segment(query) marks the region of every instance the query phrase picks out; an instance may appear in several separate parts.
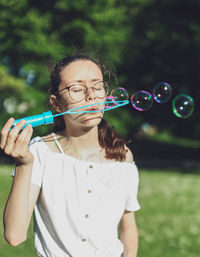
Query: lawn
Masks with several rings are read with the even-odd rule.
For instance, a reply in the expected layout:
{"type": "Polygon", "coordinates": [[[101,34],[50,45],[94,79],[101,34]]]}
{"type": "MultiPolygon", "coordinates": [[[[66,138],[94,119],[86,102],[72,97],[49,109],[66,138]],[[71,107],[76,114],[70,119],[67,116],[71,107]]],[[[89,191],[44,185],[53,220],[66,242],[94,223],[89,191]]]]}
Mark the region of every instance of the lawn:
{"type": "MultiPolygon", "coordinates": [[[[139,199],[142,209],[136,212],[136,216],[139,232],[139,248],[138,257],[199,257],[200,255],[200,181],[200,173],[182,174],[175,170],[157,171],[151,170],[140,170],[140,176],[139,199]]],[[[3,209],[8,195],[12,180],[9,175],[13,166],[1,165],[0,168],[0,229],[0,257],[36,257],[33,245],[33,231],[32,224],[29,230],[28,238],[26,242],[16,248],[9,246],[3,238],[3,228],[2,221],[3,209]]]]}

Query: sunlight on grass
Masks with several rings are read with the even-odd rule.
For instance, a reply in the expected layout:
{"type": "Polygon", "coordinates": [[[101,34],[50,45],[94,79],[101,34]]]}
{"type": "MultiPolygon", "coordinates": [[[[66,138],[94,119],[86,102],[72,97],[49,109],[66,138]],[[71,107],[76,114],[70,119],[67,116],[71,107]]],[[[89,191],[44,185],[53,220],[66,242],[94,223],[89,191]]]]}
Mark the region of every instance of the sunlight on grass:
{"type": "Polygon", "coordinates": [[[168,144],[174,144],[174,143],[179,146],[187,147],[189,146],[193,148],[200,148],[200,141],[196,140],[195,140],[184,138],[175,137],[172,135],[167,131],[163,131],[161,132],[157,132],[153,135],[146,135],[146,139],[147,138],[151,140],[168,144]]]}
{"type": "Polygon", "coordinates": [[[8,196],[12,182],[12,178],[10,174],[14,166],[12,165],[0,165],[0,221],[1,219],[0,226],[0,256],[3,257],[35,257],[37,256],[34,251],[33,240],[33,228],[32,221],[29,229],[27,241],[21,245],[17,247],[11,247],[5,240],[3,236],[3,212],[8,196]]]}
{"type": "MultiPolygon", "coordinates": [[[[199,256],[200,234],[200,189],[199,185],[200,173],[196,174],[182,174],[175,171],[154,171],[140,170],[140,182],[138,198],[142,209],[136,212],[136,216],[139,232],[139,248],[138,257],[158,257],[162,256],[167,257],[195,257],[199,256]]],[[[9,192],[12,181],[10,173],[14,166],[0,165],[0,216],[1,220],[0,227],[0,256],[5,257],[36,257],[33,244],[33,231],[32,222],[29,231],[27,241],[18,247],[14,248],[7,244],[3,237],[3,230],[2,219],[3,211],[9,192]]]]}
{"type": "Polygon", "coordinates": [[[141,205],[141,210],[136,213],[136,216],[139,230],[140,238],[139,253],[138,257],[148,256],[149,257],[157,257],[162,256],[169,257],[173,256],[180,257],[195,257],[199,256],[200,234],[200,208],[199,210],[200,201],[199,197],[200,193],[199,181],[200,175],[189,174],[185,175],[179,173],[164,171],[157,172],[151,171],[140,171],[140,179],[139,198],[141,205]]]}

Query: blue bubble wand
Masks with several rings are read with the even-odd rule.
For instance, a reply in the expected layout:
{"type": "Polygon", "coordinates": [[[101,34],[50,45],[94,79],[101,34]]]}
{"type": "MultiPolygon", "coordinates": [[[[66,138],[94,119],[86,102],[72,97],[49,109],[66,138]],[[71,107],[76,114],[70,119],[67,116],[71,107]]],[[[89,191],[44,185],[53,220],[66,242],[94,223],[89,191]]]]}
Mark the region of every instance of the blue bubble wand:
{"type": "Polygon", "coordinates": [[[104,112],[110,110],[115,109],[128,104],[129,102],[129,100],[118,100],[120,101],[112,100],[109,101],[107,101],[91,104],[79,107],[73,108],[65,112],[53,115],[51,111],[44,112],[41,114],[30,116],[15,120],[13,124],[11,129],[16,126],[17,123],[21,120],[25,120],[26,122],[24,126],[21,128],[23,129],[29,124],[31,124],[33,128],[34,127],[42,125],[46,125],[54,123],[54,118],[60,116],[67,114],[71,114],[75,113],[78,114],[83,113],[87,113],[104,112]],[[104,109],[100,110],[99,109],[95,110],[79,110],[81,109],[92,106],[100,105],[104,105],[102,104],[107,105],[104,109]],[[109,105],[111,104],[115,104],[111,106],[109,106],[109,105]]]}

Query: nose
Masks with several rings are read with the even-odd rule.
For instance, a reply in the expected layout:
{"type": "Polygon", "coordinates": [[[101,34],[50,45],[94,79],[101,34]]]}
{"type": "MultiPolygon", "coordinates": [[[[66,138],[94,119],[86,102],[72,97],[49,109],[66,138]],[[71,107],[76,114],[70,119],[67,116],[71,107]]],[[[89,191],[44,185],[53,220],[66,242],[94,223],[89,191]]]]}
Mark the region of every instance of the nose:
{"type": "Polygon", "coordinates": [[[92,87],[90,87],[89,89],[88,87],[86,98],[87,102],[88,101],[94,100],[96,97],[94,91],[92,87]]]}

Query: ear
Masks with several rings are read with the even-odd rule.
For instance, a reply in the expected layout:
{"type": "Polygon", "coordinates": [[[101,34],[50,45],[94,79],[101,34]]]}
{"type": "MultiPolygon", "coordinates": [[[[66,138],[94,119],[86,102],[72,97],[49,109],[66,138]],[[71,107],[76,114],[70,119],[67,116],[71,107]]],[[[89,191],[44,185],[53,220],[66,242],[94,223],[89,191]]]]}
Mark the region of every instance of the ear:
{"type": "Polygon", "coordinates": [[[58,97],[52,94],[50,97],[50,103],[53,107],[58,113],[62,112],[62,110],[59,104],[59,102],[57,98],[58,97]]]}

